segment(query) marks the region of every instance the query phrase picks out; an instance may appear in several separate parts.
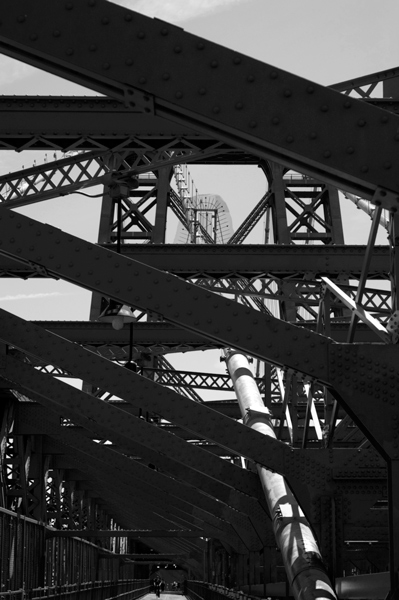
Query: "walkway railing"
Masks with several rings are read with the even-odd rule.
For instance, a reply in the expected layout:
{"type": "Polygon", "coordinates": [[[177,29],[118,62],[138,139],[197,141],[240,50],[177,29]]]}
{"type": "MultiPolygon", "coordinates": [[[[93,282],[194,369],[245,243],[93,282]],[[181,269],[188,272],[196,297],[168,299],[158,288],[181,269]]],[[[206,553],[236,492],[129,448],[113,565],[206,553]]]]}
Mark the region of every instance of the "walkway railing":
{"type": "Polygon", "coordinates": [[[189,600],[226,600],[227,597],[236,600],[253,600],[252,596],[247,595],[240,591],[231,589],[220,585],[196,581],[187,581],[183,592],[189,600]]]}
{"type": "Polygon", "coordinates": [[[32,589],[29,592],[22,589],[13,591],[4,592],[0,592],[0,600],[42,600],[46,599],[75,600],[136,600],[149,593],[150,589],[150,580],[125,580],[123,581],[103,581],[89,582],[81,584],[71,584],[32,589]]]}

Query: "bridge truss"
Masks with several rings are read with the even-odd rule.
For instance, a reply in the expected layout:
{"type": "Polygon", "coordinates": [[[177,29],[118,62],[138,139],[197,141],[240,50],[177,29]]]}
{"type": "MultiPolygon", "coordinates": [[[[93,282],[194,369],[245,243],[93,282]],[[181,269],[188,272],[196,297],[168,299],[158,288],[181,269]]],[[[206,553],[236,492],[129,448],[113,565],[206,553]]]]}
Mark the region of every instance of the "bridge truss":
{"type": "MultiPolygon", "coordinates": [[[[284,580],[267,508],[255,470],[257,463],[284,475],[313,527],[331,576],[390,571],[392,594],[397,594],[399,559],[398,257],[397,210],[399,204],[397,72],[392,70],[326,88],[103,0],[64,2],[9,0],[0,29],[0,52],[96,91],[101,97],[0,97],[0,149],[54,153],[54,160],[0,176],[0,274],[2,278],[62,279],[92,292],[90,321],[29,321],[0,310],[2,422],[0,503],[5,531],[12,531],[14,517],[35,528],[38,552],[65,552],[71,537],[90,541],[101,555],[104,577],[147,577],[149,565],[133,556],[153,552],[160,564],[168,554],[195,578],[232,586],[284,580]],[[235,232],[222,242],[199,222],[202,236],[193,235],[189,206],[172,179],[186,165],[259,165],[265,176],[265,190],[235,232]],[[259,389],[272,415],[276,441],[242,425],[227,373],[201,371],[194,357],[191,370],[173,367],[174,354],[221,350],[227,346],[251,357],[259,389]],[[78,192],[92,196],[94,186],[102,186],[98,244],[94,244],[27,217],[15,209],[78,192]],[[355,199],[371,218],[367,246],[345,244],[340,203],[355,199]],[[196,244],[167,244],[167,218],[172,214],[196,244]],[[102,319],[104,306],[128,309],[132,321],[119,330],[102,319]],[[249,244],[250,235],[261,223],[264,233],[263,244],[249,244]],[[375,245],[378,228],[387,229],[388,245],[375,245]],[[383,97],[375,97],[375,86],[383,81],[383,97]],[[79,389],[69,384],[71,379],[81,381],[79,389]]],[[[40,560],[31,587],[54,584],[40,560]]],[[[1,572],[5,585],[18,589],[17,573],[1,572]]],[[[212,228],[224,218],[212,207],[212,228]]],[[[80,582],[99,576],[82,570],[80,582]]]]}

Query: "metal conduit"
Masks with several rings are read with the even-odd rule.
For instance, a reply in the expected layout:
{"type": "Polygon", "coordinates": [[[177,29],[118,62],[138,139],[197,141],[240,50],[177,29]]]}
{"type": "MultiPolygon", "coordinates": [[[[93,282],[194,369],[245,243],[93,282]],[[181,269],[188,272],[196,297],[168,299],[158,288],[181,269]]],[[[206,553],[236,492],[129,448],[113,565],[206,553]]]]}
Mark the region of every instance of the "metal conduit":
{"type": "MultiPolygon", "coordinates": [[[[258,473],[271,516],[277,544],[282,554],[288,580],[294,596],[297,600],[330,600],[337,598],[326,571],[319,549],[311,528],[299,504],[285,481],[284,477],[257,464],[258,473]]],[[[240,353],[225,349],[225,356],[227,367],[233,383],[244,423],[248,426],[266,435],[276,438],[271,421],[271,413],[264,405],[251,371],[246,356],[240,353]]]]}
{"type": "MultiPolygon", "coordinates": [[[[385,600],[389,594],[390,586],[390,572],[378,572],[380,573],[365,574],[353,576],[337,578],[335,581],[335,588],[337,596],[339,600],[385,600]]],[[[285,582],[279,582],[277,583],[267,583],[265,588],[264,584],[253,584],[250,586],[242,586],[241,589],[244,594],[264,598],[266,591],[266,596],[283,598],[288,596],[285,582]]]]}
{"type": "MultiPolygon", "coordinates": [[[[370,202],[352,194],[346,191],[342,191],[343,195],[353,203],[357,206],[357,208],[363,211],[367,214],[372,218],[376,209],[370,202]]],[[[388,221],[382,213],[380,220],[380,225],[387,230],[389,229],[389,219],[388,221]]]]}

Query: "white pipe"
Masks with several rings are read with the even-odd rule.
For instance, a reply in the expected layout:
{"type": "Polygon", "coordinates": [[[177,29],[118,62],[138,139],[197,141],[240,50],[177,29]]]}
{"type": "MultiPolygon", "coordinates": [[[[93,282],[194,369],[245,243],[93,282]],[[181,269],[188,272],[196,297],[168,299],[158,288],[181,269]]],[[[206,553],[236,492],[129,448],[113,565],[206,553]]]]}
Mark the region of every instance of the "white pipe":
{"type": "MultiPolygon", "coordinates": [[[[294,596],[298,600],[331,600],[336,598],[333,588],[328,576],[316,541],[311,528],[301,508],[282,475],[273,472],[257,464],[258,473],[269,509],[277,544],[281,552],[286,571],[288,582],[294,596]]],[[[225,351],[226,362],[235,390],[244,423],[248,426],[266,435],[276,438],[271,422],[269,410],[265,407],[250,369],[246,356],[237,352],[225,351]]]]}
{"type": "MultiPolygon", "coordinates": [[[[339,600],[385,600],[390,590],[390,572],[382,572],[378,573],[361,575],[339,578],[335,580],[335,590],[339,600]]],[[[268,597],[287,597],[287,587],[286,582],[279,582],[275,583],[266,583],[266,595],[263,583],[249,586],[241,586],[242,593],[261,598],[268,597]]],[[[288,595],[292,594],[288,589],[288,595]]]]}

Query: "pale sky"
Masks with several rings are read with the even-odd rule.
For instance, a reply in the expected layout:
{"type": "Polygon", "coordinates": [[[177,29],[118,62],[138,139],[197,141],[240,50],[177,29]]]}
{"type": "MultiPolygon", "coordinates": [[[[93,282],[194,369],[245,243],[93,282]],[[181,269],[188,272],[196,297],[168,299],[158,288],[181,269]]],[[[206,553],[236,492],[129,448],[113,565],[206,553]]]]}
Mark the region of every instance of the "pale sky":
{"type": "MultiPolygon", "coordinates": [[[[190,32],[325,85],[396,66],[399,62],[397,26],[399,19],[399,3],[395,0],[337,0],[325,2],[318,0],[120,0],[118,3],[143,13],[170,21],[190,32]]],[[[33,281],[27,282],[2,279],[0,283],[0,305],[26,318],[47,319],[84,319],[88,317],[89,294],[63,283],[33,281]],[[48,303],[42,295],[48,293],[48,303]]],[[[224,168],[194,167],[190,168],[199,193],[220,194],[230,206],[234,226],[237,227],[265,191],[265,182],[260,172],[254,167],[224,168]]],[[[64,198],[36,205],[23,210],[35,218],[55,225],[92,241],[96,241],[100,200],[85,199],[81,196],[69,196],[64,198]]],[[[92,94],[93,92],[34,69],[0,55],[0,85],[2,94],[29,94],[92,94]]],[[[345,218],[348,241],[364,242],[370,221],[364,214],[348,205],[345,218]]],[[[34,153],[21,154],[0,152],[0,167],[5,173],[33,164],[34,153]]]]}

